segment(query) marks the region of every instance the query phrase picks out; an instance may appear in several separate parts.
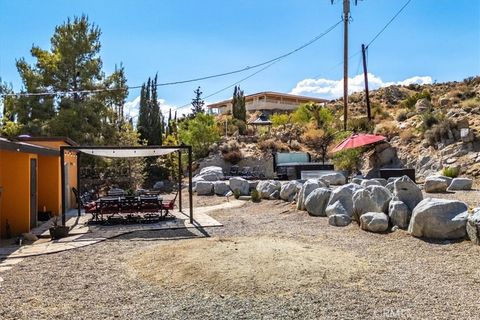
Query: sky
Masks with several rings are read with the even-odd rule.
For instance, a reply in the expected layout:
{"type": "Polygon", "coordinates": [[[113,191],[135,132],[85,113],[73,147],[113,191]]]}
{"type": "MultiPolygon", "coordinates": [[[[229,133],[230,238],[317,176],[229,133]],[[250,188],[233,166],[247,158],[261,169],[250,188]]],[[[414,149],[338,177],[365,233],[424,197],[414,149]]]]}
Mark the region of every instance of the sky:
{"type": "MultiPolygon", "coordinates": [[[[239,69],[269,60],[299,47],[337,23],[341,19],[342,1],[337,0],[332,6],[329,0],[133,0],[84,0],[80,1],[58,0],[0,0],[0,77],[17,91],[23,89],[14,61],[21,57],[33,64],[29,51],[34,44],[47,50],[56,25],[62,24],[67,18],[84,14],[101,29],[101,54],[105,73],[111,73],[120,62],[124,65],[129,86],[140,85],[158,72],[159,83],[195,78],[239,69]]],[[[412,0],[406,8],[370,46],[368,52],[368,66],[370,86],[376,88],[396,83],[423,83],[453,81],[480,74],[480,0],[412,0]]],[[[343,27],[339,26],[316,42],[240,83],[246,94],[264,91],[274,91],[333,99],[342,94],[343,27]]],[[[362,43],[369,43],[408,0],[363,0],[355,6],[352,0],[349,44],[350,48],[349,75],[352,92],[363,88],[362,68],[359,51],[362,43]]],[[[205,96],[229,86],[254,73],[257,69],[238,74],[181,85],[160,87],[159,92],[164,110],[187,105],[192,99],[194,90],[200,85],[205,96]]],[[[135,116],[138,103],[139,90],[130,90],[126,107],[127,111],[135,116]]],[[[211,102],[231,98],[233,87],[205,100],[211,102]]]]}

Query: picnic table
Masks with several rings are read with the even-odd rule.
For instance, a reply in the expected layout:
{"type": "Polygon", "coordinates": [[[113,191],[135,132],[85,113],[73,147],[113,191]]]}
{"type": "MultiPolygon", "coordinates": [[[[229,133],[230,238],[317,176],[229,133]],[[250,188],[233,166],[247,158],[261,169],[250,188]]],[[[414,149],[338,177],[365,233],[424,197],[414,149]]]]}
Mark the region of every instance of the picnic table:
{"type": "Polygon", "coordinates": [[[108,196],[100,198],[95,201],[96,205],[96,208],[93,213],[93,217],[96,221],[100,220],[103,221],[105,215],[109,221],[117,220],[115,219],[121,220],[125,218],[132,218],[141,214],[145,217],[149,218],[161,218],[165,216],[167,211],[163,210],[162,201],[162,197],[155,195],[148,195],[142,196],[108,196]]]}

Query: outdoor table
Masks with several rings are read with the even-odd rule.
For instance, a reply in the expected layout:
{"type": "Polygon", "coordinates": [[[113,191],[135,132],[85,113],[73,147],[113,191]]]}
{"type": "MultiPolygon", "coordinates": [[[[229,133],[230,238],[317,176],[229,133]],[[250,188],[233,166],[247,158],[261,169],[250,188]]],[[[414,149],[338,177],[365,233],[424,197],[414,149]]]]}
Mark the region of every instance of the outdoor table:
{"type": "Polygon", "coordinates": [[[148,213],[157,212],[161,215],[159,216],[162,217],[162,197],[158,196],[123,196],[119,197],[107,196],[96,200],[97,207],[96,220],[101,216],[101,220],[103,220],[103,214],[110,214],[112,217],[116,214],[127,213],[132,214],[137,213],[150,212],[148,213]]]}

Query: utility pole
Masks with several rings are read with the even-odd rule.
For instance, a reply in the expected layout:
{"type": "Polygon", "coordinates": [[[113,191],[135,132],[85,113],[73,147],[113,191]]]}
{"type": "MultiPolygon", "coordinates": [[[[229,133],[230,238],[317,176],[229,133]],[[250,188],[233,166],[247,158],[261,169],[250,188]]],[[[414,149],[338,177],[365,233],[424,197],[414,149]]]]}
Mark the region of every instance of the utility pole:
{"type": "Polygon", "coordinates": [[[343,0],[343,9],[344,31],[344,104],[344,132],[347,128],[348,98],[348,27],[350,15],[350,0],[343,0]]]}
{"type": "Polygon", "coordinates": [[[365,90],[366,100],[367,112],[367,116],[369,122],[371,119],[371,112],[369,96],[368,81],[368,76],[366,58],[366,48],[364,44],[362,44],[362,50],[363,66],[364,74],[365,90]]]}

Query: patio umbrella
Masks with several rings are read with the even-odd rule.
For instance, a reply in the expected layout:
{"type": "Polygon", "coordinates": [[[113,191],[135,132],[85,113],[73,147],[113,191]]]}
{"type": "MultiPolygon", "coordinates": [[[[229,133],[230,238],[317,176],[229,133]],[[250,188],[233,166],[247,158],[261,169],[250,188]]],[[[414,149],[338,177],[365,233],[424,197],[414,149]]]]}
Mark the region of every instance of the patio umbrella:
{"type": "Polygon", "coordinates": [[[369,134],[352,134],[352,135],[333,148],[331,152],[334,153],[348,149],[358,148],[367,145],[382,141],[387,138],[381,135],[369,134]]]}

